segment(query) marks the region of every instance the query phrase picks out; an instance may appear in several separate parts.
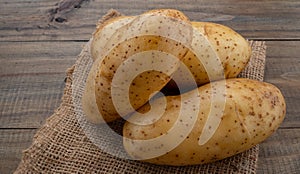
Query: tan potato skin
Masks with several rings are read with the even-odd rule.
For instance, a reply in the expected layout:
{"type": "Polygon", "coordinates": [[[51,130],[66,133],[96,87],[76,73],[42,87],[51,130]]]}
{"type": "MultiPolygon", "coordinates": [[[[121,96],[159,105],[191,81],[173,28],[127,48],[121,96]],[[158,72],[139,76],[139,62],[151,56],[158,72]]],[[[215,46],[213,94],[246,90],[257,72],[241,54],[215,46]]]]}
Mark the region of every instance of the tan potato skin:
{"type": "MultiPolygon", "coordinates": [[[[217,57],[210,57],[210,59],[218,58],[221,62],[223,66],[224,70],[224,74],[225,78],[233,78],[237,76],[245,67],[249,60],[251,55],[251,48],[246,40],[239,34],[230,28],[226,26],[214,23],[208,22],[191,22],[192,26],[197,30],[195,31],[202,33],[208,40],[213,48],[216,52],[217,57]]],[[[99,35],[105,27],[110,28],[112,34],[114,32],[123,25],[135,18],[132,16],[120,16],[109,20],[98,26],[96,31],[93,36],[94,39],[91,46],[92,58],[95,60],[99,54],[99,45],[103,45],[108,38],[99,38],[99,35]],[[97,39],[101,39],[100,41],[97,39]]],[[[207,72],[205,69],[205,57],[200,57],[201,61],[196,58],[193,52],[189,51],[186,56],[181,61],[189,68],[193,75],[198,86],[213,81],[218,79],[209,79],[207,72]]],[[[160,13],[187,21],[189,19],[178,11],[174,12],[175,11],[168,9],[163,10],[153,10],[146,13],[160,13]]],[[[174,81],[170,81],[166,87],[166,91],[176,88],[174,81]]],[[[179,83],[187,89],[192,85],[185,81],[177,81],[177,85],[179,83]]],[[[202,49],[200,46],[198,49],[202,49]]]]}
{"type": "Polygon", "coordinates": [[[132,21],[135,17],[133,16],[119,16],[110,19],[102,23],[98,24],[96,30],[93,34],[91,45],[91,56],[94,62],[97,58],[98,58],[102,49],[98,49],[101,48],[103,48],[112,35],[121,27],[127,24],[132,21]]]}
{"type": "MultiPolygon", "coordinates": [[[[172,65],[172,68],[168,69],[170,73],[175,72],[178,66],[179,60],[183,58],[186,53],[187,53],[188,49],[176,41],[174,40],[159,36],[153,35],[147,35],[130,38],[127,40],[117,45],[111,45],[112,48],[104,58],[98,56],[97,48],[98,42],[102,42],[101,39],[97,38],[97,33],[101,31],[101,26],[94,35],[93,41],[91,46],[94,59],[96,59],[88,77],[82,101],[83,109],[89,121],[96,123],[110,122],[120,118],[120,116],[115,107],[112,101],[111,90],[111,86],[112,80],[119,66],[131,56],[137,53],[154,50],[166,52],[178,58],[171,62],[164,61],[162,56],[160,61],[155,63],[159,64],[172,65]],[[99,113],[100,112],[103,118],[100,118],[99,113]]],[[[126,103],[127,105],[131,104],[136,110],[147,102],[150,94],[163,88],[170,80],[170,76],[160,72],[150,70],[150,71],[141,74],[135,78],[130,87],[129,93],[130,103],[126,103]]],[[[156,10],[145,13],[146,14],[156,14],[174,17],[183,20],[189,23],[188,18],[180,12],[176,10],[164,9],[166,10],[156,10]]],[[[116,22],[115,19],[109,22],[116,22]]],[[[125,18],[117,18],[120,19],[127,19],[125,18]]],[[[139,65],[136,65],[133,69],[139,65]]]]}
{"type": "MultiPolygon", "coordinates": [[[[263,141],[275,131],[283,120],[286,112],[286,106],[285,101],[279,89],[272,85],[267,83],[254,80],[240,78],[226,79],[226,94],[224,94],[226,99],[225,111],[223,114],[221,122],[214,135],[208,142],[203,145],[198,145],[199,138],[209,113],[211,100],[211,85],[216,86],[213,88],[218,90],[220,81],[215,82],[202,86],[195,90],[199,90],[200,109],[196,123],[191,132],[181,144],[164,155],[152,159],[144,160],[148,162],[161,165],[172,165],[177,166],[198,164],[202,164],[217,161],[244,151],[263,141]]],[[[180,99],[196,97],[190,96],[190,92],[177,96],[167,96],[167,108],[163,116],[156,122],[152,124],[144,126],[135,125],[128,122],[125,123],[123,130],[124,137],[143,140],[155,138],[166,133],[172,126],[177,119],[180,108],[180,99]]],[[[134,149],[138,149],[142,147],[136,147],[128,141],[124,140],[124,146],[130,156],[135,158],[142,154],[141,152],[137,153],[134,149]]],[[[146,105],[141,108],[138,111],[143,113],[149,110],[149,105],[146,105]]],[[[186,113],[187,118],[190,115],[186,113]]]]}
{"type": "MultiPolygon", "coordinates": [[[[207,70],[205,69],[206,65],[206,60],[217,59],[221,62],[224,70],[224,78],[233,78],[237,76],[246,66],[250,58],[251,54],[251,48],[245,38],[230,28],[226,26],[214,23],[206,22],[192,22],[192,26],[197,30],[194,31],[202,33],[205,36],[216,53],[216,56],[212,55],[209,55],[210,57],[201,56],[197,58],[192,51],[189,51],[182,61],[186,67],[188,67],[194,78],[197,85],[199,86],[207,83],[211,81],[215,81],[221,79],[223,79],[213,75],[209,78],[207,70]]],[[[184,75],[178,75],[183,77],[175,82],[187,89],[192,86],[190,82],[184,80],[184,75]]],[[[171,80],[167,86],[165,87],[164,91],[171,92],[176,88],[176,84],[171,80]]],[[[201,52],[205,52],[205,48],[200,46],[197,49],[201,52]]]]}
{"type": "MultiPolygon", "coordinates": [[[[121,27],[127,24],[133,20],[136,16],[117,16],[97,25],[96,30],[93,34],[93,38],[91,46],[91,50],[92,58],[95,61],[98,57],[99,59],[99,47],[103,47],[112,35],[115,32],[121,27]],[[104,36],[103,32],[105,32],[104,36]]],[[[188,21],[189,19],[182,13],[178,11],[171,9],[160,9],[158,10],[151,10],[145,13],[146,14],[161,14],[179,19],[183,20],[184,21],[188,21]]]]}
{"type": "MultiPolygon", "coordinates": [[[[219,24],[207,22],[192,22],[192,25],[200,31],[204,31],[203,35],[204,34],[210,42],[212,46],[216,51],[222,63],[224,69],[225,77],[230,78],[236,77],[245,67],[249,60],[251,55],[251,48],[245,38],[230,28],[226,26],[219,24]]],[[[208,81],[204,82],[205,83],[208,81]]]]}
{"type": "MultiPolygon", "coordinates": [[[[123,61],[128,57],[136,52],[154,49],[160,49],[166,52],[170,52],[179,58],[189,68],[193,75],[198,86],[206,83],[212,80],[217,80],[217,77],[211,77],[214,79],[209,79],[204,66],[206,57],[201,57],[202,62],[199,62],[192,52],[182,46],[174,41],[164,38],[153,36],[141,36],[137,38],[132,38],[113,49],[107,57],[102,59],[99,55],[112,34],[117,31],[120,27],[129,23],[136,17],[132,16],[121,16],[109,20],[98,26],[96,31],[93,35],[91,50],[92,57],[98,67],[93,67],[89,76],[83,99],[83,108],[89,120],[95,123],[103,122],[103,118],[98,118],[99,111],[106,122],[110,122],[120,117],[112,103],[111,96],[111,81],[115,72],[123,61]],[[94,90],[96,94],[92,94],[94,90]],[[160,44],[166,42],[165,44],[160,44]]],[[[217,53],[217,58],[210,54],[210,59],[220,59],[224,68],[225,78],[234,77],[244,68],[250,57],[250,47],[244,38],[229,28],[218,24],[199,22],[192,22],[193,27],[199,32],[203,33],[217,53]]],[[[135,110],[146,103],[150,94],[154,91],[158,91],[164,87],[164,91],[171,92],[176,88],[176,85],[170,81],[170,77],[159,72],[151,71],[151,74],[142,74],[136,78],[133,84],[138,84],[130,86],[130,99],[135,110]],[[147,75],[148,79],[144,80],[147,75]]],[[[161,10],[153,10],[144,14],[161,14],[180,19],[184,21],[188,21],[187,17],[179,11],[167,9],[161,10]]],[[[188,81],[176,81],[188,90],[192,85],[188,81]]],[[[170,71],[175,71],[175,69],[170,69],[170,71]]]]}

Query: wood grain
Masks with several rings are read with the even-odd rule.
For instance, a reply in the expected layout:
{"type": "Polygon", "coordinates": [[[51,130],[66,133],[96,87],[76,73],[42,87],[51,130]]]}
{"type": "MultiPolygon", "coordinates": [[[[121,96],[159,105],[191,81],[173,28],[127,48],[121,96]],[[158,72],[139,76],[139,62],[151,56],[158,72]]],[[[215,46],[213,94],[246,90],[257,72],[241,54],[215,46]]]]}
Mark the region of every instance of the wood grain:
{"type": "Polygon", "coordinates": [[[85,2],[81,4],[80,8],[69,9],[68,13],[64,14],[63,21],[56,22],[55,20],[51,20],[51,11],[57,7],[57,1],[53,0],[49,1],[44,0],[36,1],[27,1],[11,0],[2,2],[0,15],[4,16],[0,18],[0,37],[2,41],[39,40],[87,40],[91,37],[91,33],[94,31],[95,25],[99,18],[109,10],[113,8],[127,15],[136,15],[153,8],[174,8],[182,11],[193,20],[209,21],[223,24],[231,27],[247,38],[256,39],[300,39],[300,19],[299,15],[300,5],[300,1],[240,1],[232,0],[219,2],[215,0],[200,1],[189,1],[189,3],[177,0],[165,1],[156,0],[152,2],[133,0],[128,3],[127,1],[109,0],[97,0],[85,2]]]}
{"type": "MultiPolygon", "coordinates": [[[[295,173],[299,172],[300,158],[300,129],[280,129],[260,145],[260,149],[259,156],[257,172],[258,174],[281,173],[295,173]]],[[[1,128],[0,133],[0,170],[2,174],[10,173],[15,170],[18,165],[20,161],[22,156],[21,152],[29,147],[31,143],[33,137],[36,131],[34,130],[14,130],[16,129],[8,130],[2,130],[1,128]]]]}
{"type": "MultiPolygon", "coordinates": [[[[0,118],[0,128],[36,128],[40,127],[44,120],[53,113],[54,109],[59,105],[64,86],[65,70],[75,63],[76,58],[85,42],[0,42],[0,79],[1,81],[0,88],[2,92],[0,102],[1,107],[0,110],[2,114],[0,118]]],[[[267,42],[267,53],[265,77],[265,81],[272,83],[279,87],[283,93],[287,104],[287,114],[282,127],[300,127],[300,82],[297,76],[292,76],[286,77],[285,74],[295,74],[300,72],[300,56],[297,52],[297,48],[300,43],[300,41],[277,41],[273,42],[267,42]],[[290,65],[285,63],[290,61],[290,65]]]]}
{"type": "Polygon", "coordinates": [[[69,12],[73,10],[73,9],[80,8],[82,3],[88,0],[63,0],[58,3],[57,2],[57,7],[54,8],[49,10],[49,19],[52,23],[54,21],[59,23],[66,22],[67,20],[67,16],[66,16],[69,12]]]}
{"type": "Polygon", "coordinates": [[[260,145],[257,173],[264,173],[268,174],[272,173],[276,173],[286,174],[284,173],[294,174],[299,173],[300,159],[300,129],[299,128],[295,129],[280,129],[260,145]]]}
{"type": "Polygon", "coordinates": [[[23,150],[28,148],[31,144],[32,143],[32,139],[37,130],[33,129],[23,129],[15,130],[17,129],[6,130],[0,129],[0,170],[1,174],[9,174],[13,172],[17,167],[20,161],[21,161],[22,153],[23,150]]]}
{"type": "Polygon", "coordinates": [[[266,60],[265,81],[266,81],[275,85],[281,90],[285,98],[287,106],[287,114],[282,127],[295,127],[300,128],[300,78],[299,80],[300,74],[300,58],[299,51],[298,46],[299,48],[300,41],[293,41],[289,42],[267,42],[267,56],[266,60]]]}
{"type": "Polygon", "coordinates": [[[71,65],[75,63],[76,57],[80,53],[83,43],[77,42],[0,42],[0,87],[1,91],[0,96],[0,111],[1,115],[0,120],[0,128],[37,128],[41,126],[45,119],[50,116],[59,105],[65,83],[66,71],[71,65]]]}

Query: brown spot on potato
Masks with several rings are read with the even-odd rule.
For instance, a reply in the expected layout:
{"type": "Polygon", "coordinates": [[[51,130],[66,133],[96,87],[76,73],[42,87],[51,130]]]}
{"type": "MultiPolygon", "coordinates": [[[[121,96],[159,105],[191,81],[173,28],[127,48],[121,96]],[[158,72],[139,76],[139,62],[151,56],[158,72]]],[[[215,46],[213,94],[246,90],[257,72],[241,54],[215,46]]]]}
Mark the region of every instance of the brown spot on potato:
{"type": "Polygon", "coordinates": [[[252,111],[248,113],[250,116],[255,116],[255,112],[253,111],[252,111]]]}

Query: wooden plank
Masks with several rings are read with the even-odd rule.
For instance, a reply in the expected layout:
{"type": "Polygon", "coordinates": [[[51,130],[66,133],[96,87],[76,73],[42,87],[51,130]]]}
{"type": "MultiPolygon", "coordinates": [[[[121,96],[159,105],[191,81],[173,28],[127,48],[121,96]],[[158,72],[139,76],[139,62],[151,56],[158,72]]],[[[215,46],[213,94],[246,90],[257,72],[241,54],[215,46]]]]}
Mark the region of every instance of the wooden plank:
{"type": "Polygon", "coordinates": [[[134,0],[129,3],[127,1],[111,0],[99,0],[84,2],[79,6],[70,6],[70,10],[64,13],[63,20],[51,21],[51,16],[61,17],[52,13],[59,7],[55,4],[59,0],[45,1],[47,0],[38,1],[30,1],[6,0],[2,0],[0,9],[0,13],[3,17],[0,18],[0,40],[5,41],[36,40],[88,40],[95,29],[95,25],[99,18],[109,10],[113,8],[127,15],[136,15],[153,8],[174,8],[182,11],[193,20],[209,21],[221,23],[233,28],[247,38],[256,39],[300,39],[300,34],[299,30],[300,22],[300,18],[298,14],[300,9],[300,1],[234,1],[236,0],[224,1],[211,0],[203,1],[189,1],[189,2],[173,0],[169,1],[162,1],[158,0],[152,1],[142,1],[134,0]]]}
{"type": "Polygon", "coordinates": [[[281,125],[284,127],[300,127],[300,115],[299,117],[300,109],[300,58],[299,51],[300,51],[299,47],[300,41],[294,41],[292,42],[267,42],[267,57],[266,62],[265,81],[269,82],[277,86],[282,92],[286,100],[287,106],[287,114],[283,124],[281,125]]]}
{"type": "MultiPolygon", "coordinates": [[[[299,165],[300,167],[300,129],[279,129],[270,137],[260,145],[260,149],[257,172],[259,174],[267,173],[265,174],[274,173],[300,173],[299,165]]],[[[15,170],[19,163],[22,155],[21,152],[30,146],[33,137],[36,131],[35,129],[31,129],[27,130],[19,129],[6,130],[0,129],[0,170],[2,174],[11,173],[15,170]]]]}
{"type": "Polygon", "coordinates": [[[36,131],[36,129],[18,129],[6,130],[0,129],[0,170],[1,174],[11,174],[17,167],[21,160],[22,156],[22,151],[29,147],[32,143],[32,139],[36,131]]]}
{"type": "Polygon", "coordinates": [[[259,174],[266,173],[264,174],[277,173],[294,173],[292,174],[300,173],[300,131],[299,127],[294,129],[279,129],[270,137],[260,145],[258,164],[257,173],[259,174]]]}
{"type": "Polygon", "coordinates": [[[63,93],[65,73],[55,74],[47,74],[45,75],[37,75],[21,76],[5,78],[1,78],[1,95],[0,103],[1,107],[0,128],[36,128],[41,126],[44,122],[46,118],[53,114],[54,110],[59,106],[61,97],[63,93]],[[3,83],[7,83],[4,86],[3,83]]]}
{"type": "MultiPolygon", "coordinates": [[[[4,42],[0,44],[0,87],[1,91],[0,106],[1,115],[0,120],[2,128],[27,128],[38,127],[43,123],[44,119],[51,115],[56,107],[59,105],[64,86],[65,70],[74,63],[77,56],[81,50],[81,46],[85,43],[75,42],[4,42]]],[[[265,81],[272,83],[279,87],[283,93],[285,97],[287,105],[287,114],[282,127],[300,127],[300,120],[299,116],[300,110],[300,85],[299,76],[292,76],[286,74],[296,74],[300,72],[300,57],[298,54],[300,41],[277,41],[275,42],[267,42],[267,60],[265,76],[265,81]],[[288,65],[286,62],[290,62],[288,65]]]]}
{"type": "MultiPolygon", "coordinates": [[[[131,4],[123,3],[117,3],[120,2],[116,0],[114,1],[96,1],[93,3],[88,4],[88,9],[91,15],[99,13],[99,7],[104,8],[104,12],[110,8],[114,8],[127,15],[135,15],[150,9],[161,8],[174,8],[183,11],[191,20],[202,21],[208,21],[220,23],[229,26],[236,30],[244,36],[251,39],[258,38],[299,38],[299,32],[292,35],[287,32],[294,30],[299,31],[299,14],[298,16],[299,8],[299,1],[243,1],[230,0],[228,1],[209,0],[205,1],[188,1],[190,2],[176,0],[170,1],[164,1],[164,2],[157,0],[150,3],[146,1],[137,1],[131,4]],[[290,26],[289,22],[292,22],[294,26],[290,26]],[[279,10],[281,14],[277,14],[279,10]],[[279,22],[282,25],[278,25],[279,22]]],[[[84,12],[84,10],[79,10],[78,13],[84,12]]],[[[102,16],[101,12],[99,16],[102,16]]]]}
{"type": "Polygon", "coordinates": [[[63,93],[64,83],[67,68],[74,64],[77,56],[80,52],[84,43],[76,42],[0,42],[0,109],[1,116],[0,119],[0,128],[39,128],[46,118],[51,115],[61,102],[61,97],[63,93]]]}

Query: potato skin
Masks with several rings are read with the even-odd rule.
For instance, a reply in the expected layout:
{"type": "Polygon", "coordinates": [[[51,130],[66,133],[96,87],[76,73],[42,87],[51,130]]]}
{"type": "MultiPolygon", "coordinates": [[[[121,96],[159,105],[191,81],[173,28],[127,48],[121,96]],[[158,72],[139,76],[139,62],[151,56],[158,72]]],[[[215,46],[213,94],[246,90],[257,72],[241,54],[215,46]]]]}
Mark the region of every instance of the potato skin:
{"type": "MultiPolygon", "coordinates": [[[[206,52],[207,46],[204,47],[199,45],[194,48],[201,52],[201,55],[197,57],[193,51],[189,51],[186,56],[182,59],[182,63],[186,66],[193,75],[194,81],[192,82],[189,80],[184,79],[186,75],[180,74],[179,70],[177,76],[182,78],[177,78],[176,83],[181,86],[188,91],[194,82],[199,86],[207,83],[213,81],[230,78],[235,78],[246,66],[251,56],[251,48],[246,39],[232,29],[226,26],[220,24],[208,22],[190,22],[195,30],[194,32],[198,32],[202,34],[208,41],[209,45],[215,52],[215,54],[207,54],[209,55],[202,54],[206,52]],[[215,61],[215,64],[221,61],[222,67],[217,69],[223,68],[224,75],[222,77],[214,74],[214,70],[210,70],[208,67],[207,61],[215,61]]],[[[164,91],[171,93],[175,88],[176,90],[176,85],[172,79],[164,89],[164,91]]]]}
{"type": "Polygon", "coordinates": [[[204,31],[203,35],[204,34],[210,42],[212,46],[216,51],[222,63],[224,69],[225,77],[230,78],[236,77],[245,67],[249,60],[251,55],[251,48],[245,38],[232,29],[226,26],[220,24],[207,22],[192,22],[192,25],[200,31],[204,31]]]}
{"type": "MultiPolygon", "coordinates": [[[[145,160],[147,162],[162,165],[172,165],[177,166],[198,164],[202,164],[217,161],[244,151],[263,141],[275,131],[283,120],[286,112],[286,106],[285,101],[279,89],[271,84],[254,80],[240,78],[226,79],[226,91],[225,96],[226,100],[225,109],[220,124],[212,138],[203,145],[199,145],[198,141],[205,123],[207,120],[210,109],[211,97],[212,90],[218,90],[221,81],[213,82],[195,89],[199,91],[200,96],[196,96],[200,101],[200,109],[197,120],[192,130],[182,143],[172,150],[159,157],[145,160]]],[[[134,124],[126,122],[123,129],[123,136],[135,140],[146,140],[158,137],[167,133],[171,128],[177,119],[180,108],[180,100],[188,98],[192,100],[195,96],[191,96],[192,92],[188,92],[179,96],[167,96],[167,107],[165,112],[161,118],[156,122],[152,124],[144,126],[134,124]]],[[[148,149],[144,147],[139,147],[131,143],[131,141],[124,138],[124,146],[129,155],[136,159],[144,153],[138,149],[148,149]]],[[[149,108],[148,104],[139,109],[139,112],[146,112],[149,108]]],[[[162,146],[166,145],[170,142],[165,142],[162,146]]],[[[190,113],[186,113],[187,118],[190,113]]],[[[150,108],[155,110],[157,108],[150,108]]]]}
{"type": "Polygon", "coordinates": [[[131,22],[135,17],[133,16],[119,16],[110,19],[102,23],[98,24],[96,30],[93,34],[91,46],[91,56],[94,62],[97,58],[99,58],[100,54],[103,50],[106,44],[112,35],[119,29],[123,26],[131,22]]]}
{"type": "MultiPolygon", "coordinates": [[[[126,101],[121,104],[123,105],[132,105],[133,109],[137,109],[146,103],[149,99],[149,95],[161,90],[169,81],[172,74],[177,70],[180,59],[182,59],[188,50],[188,48],[184,47],[179,41],[164,37],[158,34],[140,35],[133,37],[132,36],[137,33],[128,33],[132,23],[127,23],[129,19],[131,21],[133,17],[120,17],[116,20],[108,21],[108,24],[102,28],[100,26],[94,37],[91,46],[91,50],[95,61],[88,76],[84,93],[82,100],[83,110],[88,120],[94,123],[98,123],[111,122],[134,111],[129,111],[126,113],[119,114],[112,100],[112,88],[120,88],[121,82],[115,86],[112,86],[112,82],[119,67],[123,65],[129,59],[134,62],[131,58],[140,53],[152,52],[171,55],[176,58],[171,60],[165,58],[168,56],[153,56],[153,63],[149,67],[149,71],[137,75],[130,85],[129,91],[123,91],[129,94],[130,104],[126,101]],[[119,43],[117,36],[108,43],[112,45],[106,45],[109,49],[103,58],[96,49],[103,48],[102,38],[97,38],[103,35],[99,34],[109,25],[113,27],[118,27],[111,31],[115,31],[118,32],[127,31],[119,35],[127,33],[128,35],[124,41],[123,40],[119,43]],[[151,67],[155,67],[165,65],[165,70],[168,71],[168,74],[157,71],[152,71],[151,67]],[[123,23],[117,23],[122,20],[128,24],[120,27],[123,23]]],[[[176,10],[157,10],[148,12],[140,16],[158,15],[163,16],[166,21],[168,16],[173,19],[176,18],[190,24],[187,17],[182,13],[176,10]]],[[[164,23],[159,21],[149,26],[151,30],[158,31],[162,28],[168,26],[164,23]]],[[[142,63],[132,63],[132,66],[128,69],[142,69],[142,63]]],[[[171,33],[174,29],[170,27],[164,31],[167,33],[171,33]]],[[[126,73],[119,73],[125,77],[126,79],[126,73]]],[[[136,25],[134,29],[140,29],[136,25]]],[[[140,56],[141,60],[144,56],[140,56]]],[[[169,19],[170,23],[173,20],[169,19]]],[[[183,28],[178,28],[179,30],[183,28]]]]}
{"type": "MultiPolygon", "coordinates": [[[[96,30],[93,34],[91,48],[92,59],[95,61],[99,57],[100,53],[104,47],[107,42],[114,33],[123,26],[128,24],[137,17],[135,16],[116,16],[118,17],[111,18],[97,25],[96,30]]],[[[157,9],[155,10],[151,10],[144,13],[145,14],[150,14],[157,15],[155,14],[163,15],[179,19],[185,21],[189,21],[189,20],[184,14],[179,11],[171,9],[157,9]]]]}

